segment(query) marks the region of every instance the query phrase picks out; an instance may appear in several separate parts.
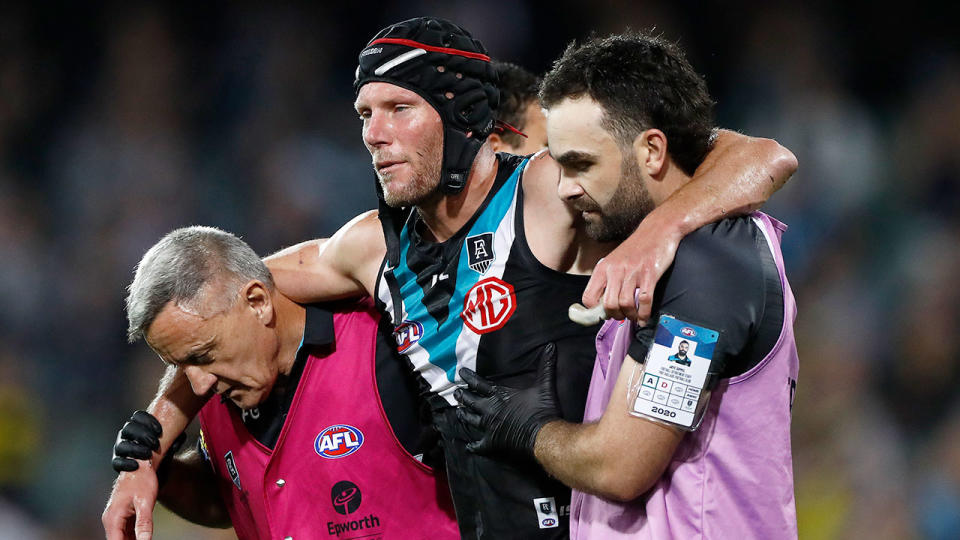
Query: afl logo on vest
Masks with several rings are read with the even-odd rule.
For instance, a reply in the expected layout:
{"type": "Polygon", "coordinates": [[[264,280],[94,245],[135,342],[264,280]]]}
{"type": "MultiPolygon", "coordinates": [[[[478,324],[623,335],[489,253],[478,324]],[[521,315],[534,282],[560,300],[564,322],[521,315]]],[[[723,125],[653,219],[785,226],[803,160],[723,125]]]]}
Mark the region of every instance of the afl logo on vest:
{"type": "Polygon", "coordinates": [[[419,322],[407,320],[404,320],[402,324],[397,327],[394,331],[394,336],[396,340],[398,352],[403,353],[413,346],[417,342],[423,337],[423,327],[419,322]]]}
{"type": "Polygon", "coordinates": [[[681,335],[689,337],[693,337],[697,335],[696,331],[692,328],[688,327],[683,327],[681,330],[681,335]]]}
{"type": "Polygon", "coordinates": [[[362,432],[357,428],[347,425],[334,425],[324,429],[318,434],[315,440],[314,447],[317,454],[327,459],[337,459],[351,455],[355,452],[362,446],[364,439],[362,432]]]}
{"type": "Polygon", "coordinates": [[[464,300],[464,308],[460,316],[465,323],[474,333],[483,334],[498,330],[503,327],[512,315],[516,308],[516,298],[513,286],[495,277],[490,277],[480,281],[469,290],[464,300]]]}

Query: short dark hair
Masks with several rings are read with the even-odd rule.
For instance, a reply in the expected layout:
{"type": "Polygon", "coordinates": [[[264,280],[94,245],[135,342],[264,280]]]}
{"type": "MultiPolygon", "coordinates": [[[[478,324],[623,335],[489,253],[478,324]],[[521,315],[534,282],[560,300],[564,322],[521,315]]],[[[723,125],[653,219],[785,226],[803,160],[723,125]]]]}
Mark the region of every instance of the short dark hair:
{"type": "Polygon", "coordinates": [[[713,102],[709,95],[705,81],[691,66],[678,46],[650,33],[631,31],[602,38],[592,38],[582,44],[571,43],[545,76],[540,93],[541,104],[547,109],[565,99],[587,95],[604,108],[604,127],[614,134],[623,150],[632,145],[635,138],[646,129],[657,128],[664,132],[668,141],[668,153],[683,171],[691,175],[710,149],[713,130],[713,102]]]}
{"type": "MultiPolygon", "coordinates": [[[[499,77],[500,103],[496,113],[498,121],[504,122],[522,131],[525,127],[525,115],[528,105],[537,102],[541,78],[522,67],[512,63],[500,61],[493,61],[494,67],[499,77]]],[[[505,143],[514,147],[519,147],[524,144],[521,136],[509,130],[503,130],[500,136],[505,143]]]]}

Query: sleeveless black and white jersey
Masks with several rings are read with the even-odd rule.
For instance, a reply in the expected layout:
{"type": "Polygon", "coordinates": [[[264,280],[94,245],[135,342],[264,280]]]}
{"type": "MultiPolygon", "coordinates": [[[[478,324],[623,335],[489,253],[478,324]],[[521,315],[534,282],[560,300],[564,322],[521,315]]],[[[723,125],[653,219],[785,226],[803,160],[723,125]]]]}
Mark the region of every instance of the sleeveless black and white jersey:
{"type": "Polygon", "coordinates": [[[597,328],[585,328],[570,322],[566,314],[570,304],[579,301],[589,278],[557,272],[541,264],[531,252],[524,233],[522,175],[527,158],[498,153],[498,172],[493,188],[473,217],[453,237],[442,243],[429,242],[421,236],[424,225],[415,211],[408,213],[399,231],[385,231],[398,250],[395,265],[384,264],[376,285],[380,309],[393,318],[398,349],[408,359],[434,412],[434,425],[440,433],[462,536],[467,537],[517,537],[550,538],[567,536],[570,490],[549,477],[535,462],[520,463],[495,460],[468,453],[458,430],[466,429],[455,420],[453,391],[462,384],[457,371],[466,366],[496,383],[518,388],[532,386],[536,371],[537,352],[548,342],[557,344],[557,389],[563,419],[581,422],[595,356],[594,339],[597,328]]]}

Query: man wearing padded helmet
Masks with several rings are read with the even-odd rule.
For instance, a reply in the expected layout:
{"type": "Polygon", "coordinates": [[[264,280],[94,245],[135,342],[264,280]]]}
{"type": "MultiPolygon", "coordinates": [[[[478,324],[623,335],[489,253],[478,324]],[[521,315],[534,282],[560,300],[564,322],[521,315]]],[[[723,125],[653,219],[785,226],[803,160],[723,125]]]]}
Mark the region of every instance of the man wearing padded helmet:
{"type": "MultiPolygon", "coordinates": [[[[355,86],[364,142],[373,158],[381,209],[355,218],[327,241],[309,241],[267,259],[280,291],[301,302],[369,294],[392,320],[399,345],[418,379],[440,435],[461,534],[466,538],[559,537],[567,536],[570,491],[531,461],[496,461],[467,451],[452,392],[462,384],[457,372],[465,366],[496,382],[515,387],[532,385],[544,343],[556,342],[559,410],[564,419],[580,421],[593,363],[593,331],[567,321],[567,306],[580,299],[590,272],[600,273],[591,294],[595,301],[605,289],[604,306],[612,317],[646,318],[653,285],[671,261],[680,237],[704,224],[758,206],[794,172],[794,156],[774,142],[721,131],[691,181],[651,213],[620,248],[587,238],[584,217],[557,197],[559,167],[546,151],[528,158],[494,153],[488,141],[498,100],[495,75],[483,46],[461,27],[440,19],[418,18],[395,24],[378,33],[360,53],[355,86]]],[[[166,428],[153,463],[157,462],[203,399],[191,399],[183,376],[173,377],[150,409],[166,428]]],[[[114,520],[131,523],[137,474],[123,473],[114,492],[114,520]]]]}

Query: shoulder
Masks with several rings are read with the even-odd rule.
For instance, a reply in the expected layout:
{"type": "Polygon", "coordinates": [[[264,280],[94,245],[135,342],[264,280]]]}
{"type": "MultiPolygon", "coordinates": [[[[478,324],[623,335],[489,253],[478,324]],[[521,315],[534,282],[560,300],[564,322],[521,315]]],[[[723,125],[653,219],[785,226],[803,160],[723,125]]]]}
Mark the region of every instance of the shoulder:
{"type": "Polygon", "coordinates": [[[379,236],[382,240],[383,234],[380,223],[378,210],[370,210],[357,216],[341,227],[337,234],[338,235],[342,234],[352,239],[363,239],[374,240],[379,236]]]}
{"type": "Polygon", "coordinates": [[[358,256],[382,257],[385,250],[385,244],[384,235],[377,210],[370,210],[354,218],[338,230],[331,239],[329,245],[340,253],[358,256]]]}
{"type": "Polygon", "coordinates": [[[708,264],[712,270],[735,273],[748,273],[760,270],[759,248],[768,249],[764,235],[753,219],[749,215],[721,220],[702,227],[687,235],[679,244],[675,261],[675,269],[698,268],[700,273],[707,273],[702,266],[708,264]]]}
{"type": "Polygon", "coordinates": [[[382,261],[386,253],[384,234],[376,210],[371,210],[358,216],[343,226],[321,249],[321,258],[345,276],[349,276],[361,284],[367,293],[371,293],[382,261]]]}
{"type": "Polygon", "coordinates": [[[531,178],[530,182],[537,183],[545,183],[549,180],[551,182],[559,178],[559,167],[545,148],[529,157],[524,173],[527,177],[531,178]]]}
{"type": "Polygon", "coordinates": [[[543,150],[530,156],[522,175],[522,185],[525,213],[529,210],[538,214],[538,225],[541,221],[545,225],[553,225],[563,230],[576,226],[576,213],[558,196],[558,188],[560,169],[547,150],[543,150]]]}
{"type": "Polygon", "coordinates": [[[655,301],[663,307],[680,308],[704,319],[715,319],[723,314],[727,316],[738,311],[751,312],[762,309],[765,293],[765,266],[762,261],[761,249],[768,250],[763,233],[750,217],[738,217],[723,220],[704,226],[685,237],[679,245],[674,263],[659,284],[655,301]]]}

